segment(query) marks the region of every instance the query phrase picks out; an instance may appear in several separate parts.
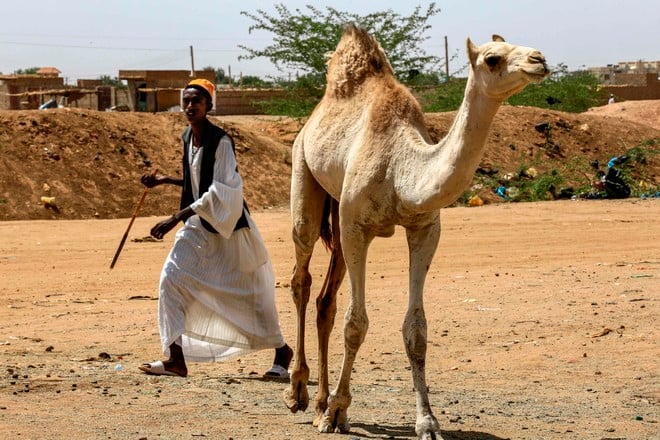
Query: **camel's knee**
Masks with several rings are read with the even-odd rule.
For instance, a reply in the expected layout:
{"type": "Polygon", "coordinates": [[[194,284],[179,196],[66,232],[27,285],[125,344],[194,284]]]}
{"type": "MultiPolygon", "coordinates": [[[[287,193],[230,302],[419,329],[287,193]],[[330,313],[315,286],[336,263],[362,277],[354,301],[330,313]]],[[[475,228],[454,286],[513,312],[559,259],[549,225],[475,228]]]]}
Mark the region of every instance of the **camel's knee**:
{"type": "Polygon", "coordinates": [[[364,341],[368,328],[369,323],[366,314],[352,314],[348,313],[345,322],[344,331],[345,347],[353,352],[357,351],[364,341]]]}
{"type": "Polygon", "coordinates": [[[310,273],[306,269],[302,269],[297,264],[294,268],[291,280],[291,290],[294,301],[297,304],[307,304],[309,300],[311,283],[312,283],[312,278],[310,273]]]}
{"type": "Polygon", "coordinates": [[[320,219],[311,221],[305,217],[295,222],[292,231],[292,238],[295,246],[298,249],[295,251],[301,255],[310,255],[313,253],[315,245],[320,236],[320,225],[321,223],[320,219]]]}

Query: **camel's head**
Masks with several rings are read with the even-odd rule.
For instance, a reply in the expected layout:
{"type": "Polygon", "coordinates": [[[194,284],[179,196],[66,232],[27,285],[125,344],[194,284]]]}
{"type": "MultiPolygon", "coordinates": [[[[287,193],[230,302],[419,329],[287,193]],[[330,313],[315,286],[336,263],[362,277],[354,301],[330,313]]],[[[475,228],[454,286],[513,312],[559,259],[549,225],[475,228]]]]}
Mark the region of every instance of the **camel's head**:
{"type": "Polygon", "coordinates": [[[384,51],[376,39],[365,30],[353,24],[346,25],[346,27],[337,47],[331,54],[327,55],[327,87],[339,96],[347,96],[368,77],[380,75],[393,75],[393,71],[384,51]]]}
{"type": "Polygon", "coordinates": [[[472,74],[478,87],[482,89],[481,91],[491,98],[503,100],[520,91],[531,82],[538,82],[544,79],[550,72],[546,64],[545,59],[541,52],[533,48],[513,45],[505,42],[503,38],[498,35],[493,35],[493,41],[478,47],[468,38],[467,43],[467,51],[471,66],[472,74]]]}

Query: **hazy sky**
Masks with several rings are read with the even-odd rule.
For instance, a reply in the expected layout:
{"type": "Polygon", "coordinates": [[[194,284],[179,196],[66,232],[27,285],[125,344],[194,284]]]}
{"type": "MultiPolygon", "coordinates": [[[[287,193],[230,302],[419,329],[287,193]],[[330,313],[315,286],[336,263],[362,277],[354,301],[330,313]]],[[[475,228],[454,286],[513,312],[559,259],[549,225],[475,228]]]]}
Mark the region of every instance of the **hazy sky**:
{"type": "MultiPolygon", "coordinates": [[[[237,57],[243,53],[238,44],[258,49],[268,46],[272,34],[260,31],[248,34],[252,20],[241,15],[241,10],[253,13],[260,9],[276,15],[271,0],[199,0],[195,1],[155,0],[34,0],[3,2],[0,32],[0,73],[9,74],[18,69],[40,66],[56,66],[70,84],[79,78],[97,78],[102,75],[117,76],[120,69],[191,69],[190,46],[193,46],[195,69],[211,66],[231,69],[232,75],[282,76],[267,59],[238,62],[237,57]]],[[[432,28],[426,35],[432,38],[423,45],[427,52],[444,58],[444,36],[448,38],[450,56],[458,51],[460,58],[450,63],[450,74],[458,71],[466,62],[464,48],[467,35],[478,45],[488,41],[493,33],[501,34],[509,42],[537,48],[543,52],[552,67],[564,62],[571,70],[639,59],[650,61],[660,60],[660,2],[655,0],[441,0],[436,3],[442,10],[429,21],[432,28]]],[[[322,8],[331,4],[335,9],[361,15],[390,9],[402,15],[409,15],[417,4],[425,10],[430,1],[387,1],[337,0],[329,1],[281,1],[292,11],[299,7],[307,15],[307,4],[322,8]]]]}

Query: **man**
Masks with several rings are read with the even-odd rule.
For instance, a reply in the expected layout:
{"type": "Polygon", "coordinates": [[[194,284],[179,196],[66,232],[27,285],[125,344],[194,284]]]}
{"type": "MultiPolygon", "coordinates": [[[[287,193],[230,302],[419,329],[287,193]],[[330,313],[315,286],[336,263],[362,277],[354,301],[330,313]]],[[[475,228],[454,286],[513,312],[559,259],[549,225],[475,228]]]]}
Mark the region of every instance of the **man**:
{"type": "Polygon", "coordinates": [[[143,175],[140,181],[149,188],[163,184],[173,184],[183,187],[180,211],[151,228],[151,236],[161,239],[182,221],[183,227],[177,232],[174,244],[163,267],[160,280],[158,321],[163,352],[169,359],[144,364],[139,367],[144,373],[157,375],[188,376],[186,361],[219,361],[261,349],[276,348],[273,366],[264,376],[286,379],[293,352],[285,342],[280,330],[275,302],[274,274],[263,240],[244,203],[242,179],[237,169],[233,141],[228,134],[208,120],[207,113],[213,108],[214,84],[201,78],[190,82],[183,91],[182,104],[189,126],[183,131],[183,178],[143,175]]]}

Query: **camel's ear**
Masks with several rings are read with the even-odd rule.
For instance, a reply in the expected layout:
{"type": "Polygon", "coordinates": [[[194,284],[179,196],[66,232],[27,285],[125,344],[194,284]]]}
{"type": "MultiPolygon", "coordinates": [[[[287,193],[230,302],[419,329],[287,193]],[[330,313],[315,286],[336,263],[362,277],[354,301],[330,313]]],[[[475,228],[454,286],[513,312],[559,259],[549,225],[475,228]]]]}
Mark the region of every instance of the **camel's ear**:
{"type": "Polygon", "coordinates": [[[467,50],[468,57],[471,65],[474,67],[476,63],[479,54],[479,50],[477,46],[471,41],[469,37],[468,37],[466,42],[467,50]]]}
{"type": "Polygon", "coordinates": [[[505,42],[505,39],[501,36],[497,34],[493,34],[492,37],[492,41],[497,42],[505,42]]]}

